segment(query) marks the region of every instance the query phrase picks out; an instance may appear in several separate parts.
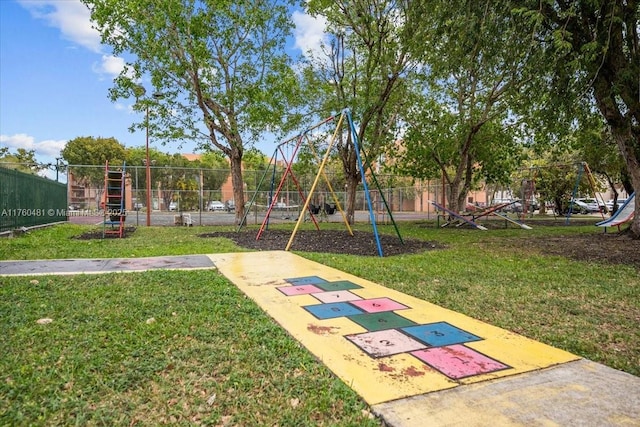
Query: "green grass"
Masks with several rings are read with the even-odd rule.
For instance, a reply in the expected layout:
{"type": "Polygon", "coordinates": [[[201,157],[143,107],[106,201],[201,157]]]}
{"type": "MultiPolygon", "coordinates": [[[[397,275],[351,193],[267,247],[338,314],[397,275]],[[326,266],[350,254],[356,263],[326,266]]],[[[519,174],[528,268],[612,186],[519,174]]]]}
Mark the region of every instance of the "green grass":
{"type": "Polygon", "coordinates": [[[3,356],[0,360],[0,425],[195,425],[286,425],[290,426],[335,425],[379,425],[367,417],[366,404],[225,279],[212,271],[154,271],[138,274],[126,274],[5,278],[0,289],[0,309],[2,316],[0,339],[3,356]],[[50,324],[38,324],[37,319],[52,318],[50,324]]]}
{"type": "MultiPolygon", "coordinates": [[[[0,278],[0,425],[190,425],[371,426],[381,423],[369,417],[366,404],[222,276],[213,271],[154,271],[126,274],[0,278]],[[35,323],[40,318],[54,319],[50,324],[35,323]]],[[[593,227],[536,227],[528,232],[517,229],[493,230],[489,233],[402,223],[402,238],[418,238],[447,244],[447,249],[386,258],[328,254],[299,253],[306,257],[624,371],[640,376],[640,275],[631,266],[614,266],[572,261],[562,257],[540,255],[522,240],[523,236],[549,236],[594,232],[593,227]]],[[[201,239],[195,234],[224,228],[141,227],[127,239],[79,240],[70,238],[88,230],[86,226],[63,225],[34,231],[20,237],[0,240],[0,259],[92,258],[97,257],[173,255],[241,251],[226,239],[201,239]]],[[[380,231],[392,233],[392,227],[382,226],[380,231]]],[[[369,231],[366,224],[355,228],[369,231]]]]}
{"type": "Polygon", "coordinates": [[[197,227],[193,228],[169,227],[139,227],[125,239],[102,239],[84,240],[73,238],[87,231],[102,231],[99,227],[68,224],[45,228],[25,234],[17,238],[0,239],[0,259],[15,259],[20,260],[35,259],[139,257],[169,255],[176,255],[236,251],[240,249],[226,239],[204,239],[195,235],[212,229],[231,231],[236,229],[231,227],[197,227]]]}

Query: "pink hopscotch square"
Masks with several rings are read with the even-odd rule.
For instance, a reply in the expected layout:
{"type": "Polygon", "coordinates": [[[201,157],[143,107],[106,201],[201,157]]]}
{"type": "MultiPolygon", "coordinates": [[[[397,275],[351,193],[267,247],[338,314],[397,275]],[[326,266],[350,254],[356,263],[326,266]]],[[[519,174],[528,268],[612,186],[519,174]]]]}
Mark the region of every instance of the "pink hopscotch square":
{"type": "Polygon", "coordinates": [[[314,293],[313,296],[319,300],[324,303],[326,303],[362,300],[362,298],[356,295],[349,291],[343,290],[344,291],[324,292],[318,293],[314,293]]]}
{"type": "Polygon", "coordinates": [[[451,379],[459,379],[510,368],[508,366],[479,353],[463,345],[459,345],[429,348],[412,352],[411,354],[439,371],[451,379]]]}
{"type": "Polygon", "coordinates": [[[323,292],[323,290],[313,285],[302,285],[298,286],[286,286],[278,287],[277,289],[287,296],[291,296],[309,294],[323,292]]]}
{"type": "Polygon", "coordinates": [[[394,329],[385,330],[344,336],[345,338],[352,342],[371,357],[376,358],[388,356],[401,353],[405,353],[420,349],[425,348],[425,345],[394,329]]]}
{"type": "Polygon", "coordinates": [[[359,301],[354,301],[350,303],[365,311],[369,313],[375,313],[391,311],[403,309],[407,309],[408,307],[395,301],[388,298],[377,298],[373,299],[367,299],[359,301]]]}

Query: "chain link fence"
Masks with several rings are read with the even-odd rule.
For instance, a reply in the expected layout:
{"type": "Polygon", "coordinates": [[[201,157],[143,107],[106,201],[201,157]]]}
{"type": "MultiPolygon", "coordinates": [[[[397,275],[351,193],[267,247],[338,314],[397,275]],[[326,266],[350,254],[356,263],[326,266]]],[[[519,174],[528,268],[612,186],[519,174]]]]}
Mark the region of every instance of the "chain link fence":
{"type": "MultiPolygon", "coordinates": [[[[64,170],[67,178],[66,184],[0,167],[0,177],[2,181],[0,231],[67,220],[71,217],[89,217],[96,222],[103,214],[101,202],[104,194],[105,166],[81,165],[67,165],[64,170]]],[[[125,207],[129,215],[147,212],[183,212],[232,211],[235,204],[229,169],[192,168],[151,165],[148,170],[151,179],[147,182],[147,166],[109,165],[110,170],[126,168],[125,207]]],[[[297,170],[287,175],[287,179],[282,179],[285,172],[283,168],[271,168],[262,170],[243,170],[243,195],[245,203],[257,217],[273,202],[276,210],[299,211],[316,180],[317,170],[297,170]]],[[[376,178],[381,190],[369,181],[369,195],[375,211],[379,213],[386,211],[383,198],[393,212],[422,213],[424,218],[436,217],[431,201],[442,200],[442,187],[439,181],[416,181],[388,174],[378,174],[376,178]]],[[[346,206],[346,185],[341,173],[334,173],[329,170],[319,178],[310,200],[315,206],[332,205],[346,206]]],[[[367,199],[363,187],[359,185],[356,192],[355,211],[368,211],[367,199]]]]}
{"type": "MultiPolygon", "coordinates": [[[[226,210],[235,203],[229,169],[187,168],[159,166],[149,167],[150,181],[147,185],[146,166],[126,166],[126,210],[145,210],[149,208],[153,211],[193,211],[222,210],[220,201],[226,210]]],[[[259,209],[265,209],[275,199],[278,207],[302,206],[315,180],[315,171],[306,171],[290,174],[282,181],[284,170],[266,170],[244,170],[243,175],[245,204],[251,202],[259,209]]],[[[382,189],[378,189],[369,182],[369,188],[371,200],[375,210],[384,210],[383,198],[394,212],[433,212],[430,200],[441,200],[442,186],[438,181],[412,181],[406,178],[392,175],[377,175],[377,180],[382,189]]],[[[67,167],[69,203],[71,209],[84,210],[99,209],[104,187],[104,167],[71,165],[67,167]]],[[[316,205],[335,204],[336,199],[344,208],[346,193],[346,186],[341,174],[329,172],[319,180],[310,201],[316,205]]],[[[359,185],[356,194],[356,210],[368,210],[363,187],[359,185]]]]}

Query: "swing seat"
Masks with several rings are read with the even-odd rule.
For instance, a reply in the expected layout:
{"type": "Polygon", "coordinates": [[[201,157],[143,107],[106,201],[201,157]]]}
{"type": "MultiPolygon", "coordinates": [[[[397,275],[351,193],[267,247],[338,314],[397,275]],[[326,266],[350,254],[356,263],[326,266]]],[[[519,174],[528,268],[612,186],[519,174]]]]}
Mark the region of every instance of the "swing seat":
{"type": "Polygon", "coordinates": [[[330,205],[326,203],[324,205],[324,211],[327,215],[331,215],[331,214],[335,213],[336,208],[335,207],[335,206],[330,205]]]}

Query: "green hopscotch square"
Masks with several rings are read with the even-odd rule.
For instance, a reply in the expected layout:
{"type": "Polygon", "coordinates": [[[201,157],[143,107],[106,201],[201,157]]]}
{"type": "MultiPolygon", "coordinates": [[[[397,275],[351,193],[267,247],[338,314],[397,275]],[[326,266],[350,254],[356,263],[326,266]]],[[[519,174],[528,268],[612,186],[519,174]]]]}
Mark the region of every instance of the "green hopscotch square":
{"type": "Polygon", "coordinates": [[[360,289],[363,287],[347,280],[343,280],[341,281],[337,281],[321,283],[315,283],[314,285],[319,288],[325,291],[335,291],[356,289],[360,289]]]}
{"type": "Polygon", "coordinates": [[[380,331],[382,330],[399,328],[416,325],[416,323],[393,312],[382,312],[378,313],[368,313],[352,315],[347,317],[350,319],[371,332],[380,331]]]}

